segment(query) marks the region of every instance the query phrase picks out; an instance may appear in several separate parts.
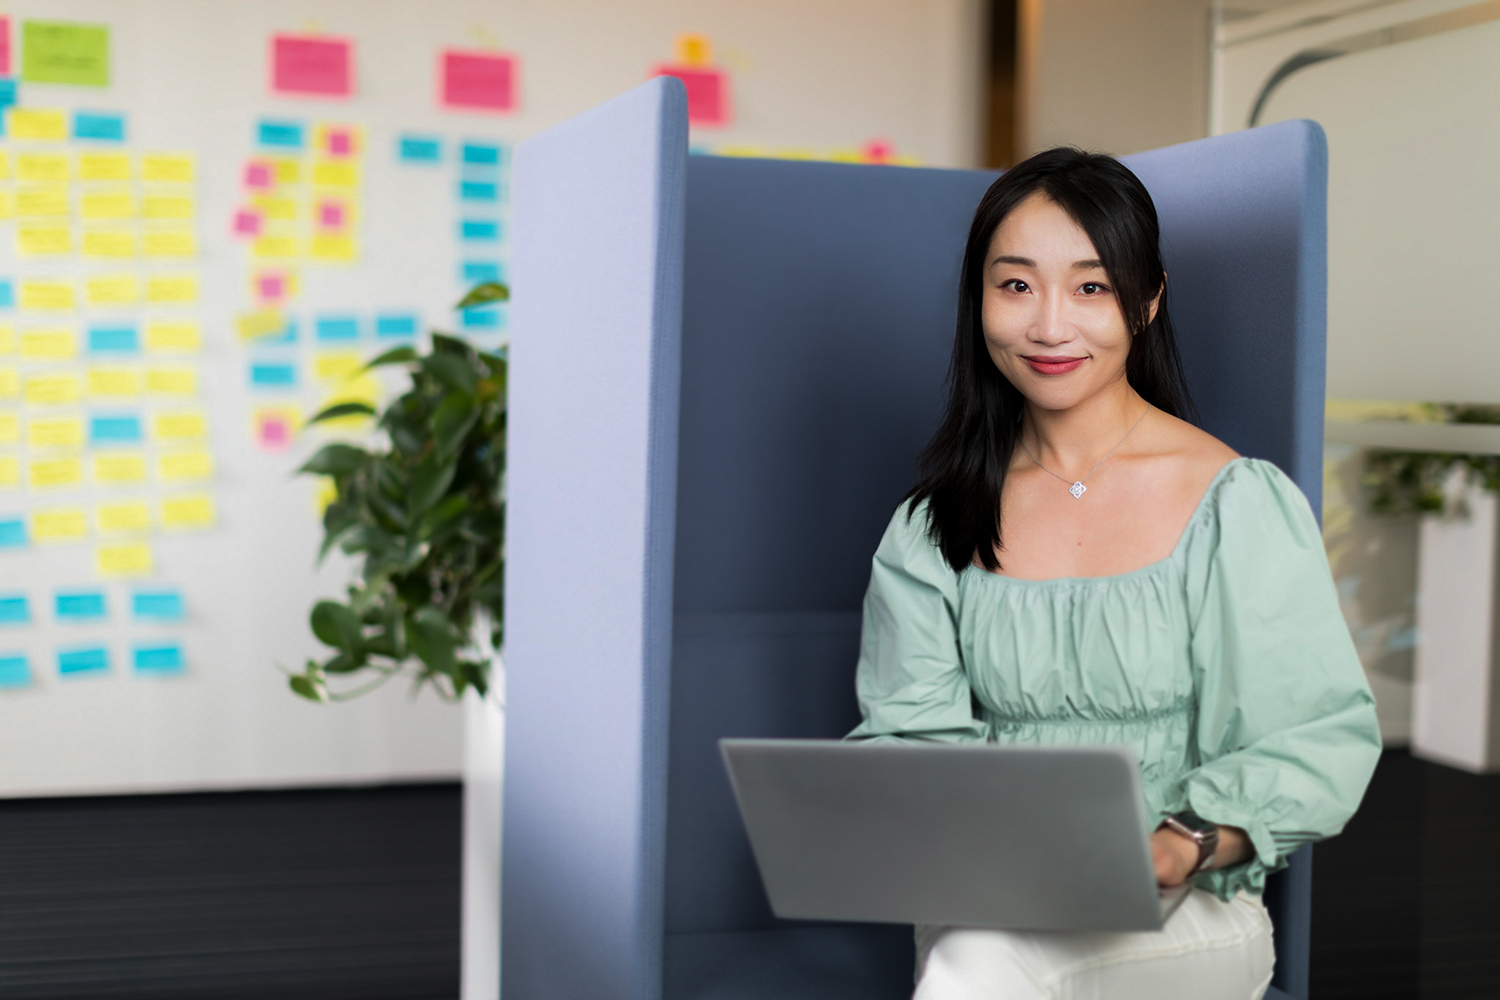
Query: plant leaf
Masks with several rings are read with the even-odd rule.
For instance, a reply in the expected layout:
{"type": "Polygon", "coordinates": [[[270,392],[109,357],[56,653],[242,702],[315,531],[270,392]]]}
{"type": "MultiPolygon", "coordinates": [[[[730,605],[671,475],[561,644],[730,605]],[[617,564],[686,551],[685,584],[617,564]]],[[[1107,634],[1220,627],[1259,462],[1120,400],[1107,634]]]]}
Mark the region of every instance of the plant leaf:
{"type": "Polygon", "coordinates": [[[355,652],[359,647],[363,630],[355,613],[345,605],[333,601],[323,600],[316,603],[310,617],[311,628],[317,638],[326,645],[348,652],[355,652]]]}
{"type": "Polygon", "coordinates": [[[400,346],[387,351],[368,362],[363,369],[367,371],[382,366],[401,363],[406,363],[418,361],[420,356],[414,348],[409,346],[400,346]]]}
{"type": "Polygon", "coordinates": [[[456,450],[481,414],[472,397],[456,392],[451,392],[446,395],[434,414],[433,423],[433,434],[439,453],[450,454],[456,450]]]}
{"type": "Polygon", "coordinates": [[[508,301],[510,297],[510,292],[507,285],[497,282],[484,282],[473,287],[457,304],[456,309],[461,311],[497,302],[508,301]]]}
{"type": "Polygon", "coordinates": [[[428,456],[419,463],[413,474],[408,508],[411,518],[419,517],[435,504],[447,491],[453,480],[458,465],[453,457],[442,457],[435,453],[428,456]]]}
{"type": "Polygon", "coordinates": [[[456,668],[455,649],[457,644],[451,623],[438,608],[427,606],[419,610],[407,620],[408,645],[413,653],[432,671],[453,676],[456,668]]]}
{"type": "Polygon", "coordinates": [[[358,470],[371,456],[364,450],[355,446],[339,442],[335,442],[326,445],[299,468],[296,472],[320,475],[348,475],[358,470]]]}
{"type": "Polygon", "coordinates": [[[422,367],[439,382],[469,397],[474,396],[477,386],[478,376],[473,366],[466,358],[448,353],[435,353],[422,359],[422,367]]]}
{"type": "Polygon", "coordinates": [[[327,420],[356,415],[373,416],[377,411],[367,403],[354,401],[335,404],[324,409],[307,421],[309,425],[327,420]]]}

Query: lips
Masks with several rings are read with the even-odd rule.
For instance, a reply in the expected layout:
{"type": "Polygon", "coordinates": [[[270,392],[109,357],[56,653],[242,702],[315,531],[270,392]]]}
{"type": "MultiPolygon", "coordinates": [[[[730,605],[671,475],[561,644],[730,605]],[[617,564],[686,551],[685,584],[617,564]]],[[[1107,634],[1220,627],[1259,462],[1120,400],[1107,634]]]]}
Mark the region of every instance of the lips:
{"type": "Polygon", "coordinates": [[[1044,375],[1060,375],[1073,371],[1079,367],[1086,361],[1088,357],[1050,356],[1023,356],[1023,360],[1035,371],[1044,375]]]}

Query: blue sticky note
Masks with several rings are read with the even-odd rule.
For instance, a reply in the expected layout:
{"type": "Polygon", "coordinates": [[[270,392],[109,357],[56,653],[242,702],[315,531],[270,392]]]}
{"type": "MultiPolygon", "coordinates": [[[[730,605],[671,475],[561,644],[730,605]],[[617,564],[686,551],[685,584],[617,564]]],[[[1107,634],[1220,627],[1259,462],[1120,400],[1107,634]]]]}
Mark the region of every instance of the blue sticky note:
{"type": "Polygon", "coordinates": [[[505,328],[505,314],[499,309],[471,309],[460,313],[460,325],[466,330],[485,330],[493,332],[497,332],[505,328]]]}
{"type": "Polygon", "coordinates": [[[134,670],[141,673],[181,673],[183,668],[183,656],[179,645],[175,643],[152,643],[136,645],[133,650],[134,670]]]}
{"type": "Polygon", "coordinates": [[[76,111],[73,120],[73,138],[78,139],[87,139],[116,142],[123,142],[125,138],[125,120],[123,115],[76,111]]]}
{"type": "Polygon", "coordinates": [[[258,123],[257,140],[260,145],[280,149],[301,150],[304,144],[304,130],[301,123],[282,120],[263,120],[258,123]]]}
{"type": "Polygon", "coordinates": [[[57,655],[59,673],[65,675],[92,672],[99,672],[108,670],[109,659],[107,648],[100,646],[90,646],[59,650],[57,655]]]}
{"type": "Polygon", "coordinates": [[[16,688],[28,686],[31,680],[28,658],[22,653],[6,653],[0,655],[0,688],[16,688]]]}
{"type": "Polygon", "coordinates": [[[464,261],[461,266],[461,280],[465,283],[492,282],[499,282],[504,280],[502,266],[499,262],[491,261],[464,261]]]}
{"type": "Polygon", "coordinates": [[[358,339],[359,334],[359,326],[358,321],[355,317],[347,316],[323,316],[317,318],[315,322],[315,338],[319,341],[342,341],[358,339]]]}
{"type": "Polygon", "coordinates": [[[0,280],[0,308],[12,308],[14,304],[13,283],[8,279],[0,280]]]}
{"type": "Polygon", "coordinates": [[[29,623],[31,619],[28,600],[25,595],[0,595],[0,624],[14,624],[29,623]]]}
{"type": "Polygon", "coordinates": [[[295,364],[285,363],[253,362],[250,367],[250,381],[253,386],[268,387],[284,387],[295,386],[298,381],[295,364]]]}
{"type": "Polygon", "coordinates": [[[472,241],[496,241],[500,239],[500,223],[492,220],[464,219],[459,222],[459,234],[461,240],[472,241]]]}
{"type": "Polygon", "coordinates": [[[255,339],[255,344],[259,346],[271,344],[290,344],[296,342],[298,335],[298,326],[295,319],[288,319],[286,326],[281,332],[273,335],[262,336],[255,339]]]}
{"type": "Polygon", "coordinates": [[[471,142],[462,144],[461,159],[463,164],[473,166],[498,166],[504,161],[504,152],[503,147],[492,144],[471,142]]]}
{"type": "Polygon", "coordinates": [[[88,331],[88,346],[90,352],[107,353],[134,353],[139,351],[139,339],[137,330],[134,326],[124,325],[90,327],[88,331]]]}
{"type": "Polygon", "coordinates": [[[441,159],[441,142],[438,138],[432,137],[405,135],[398,139],[398,160],[410,163],[438,163],[441,159]]]}
{"type": "Polygon", "coordinates": [[[90,442],[95,443],[113,443],[138,442],[143,439],[142,425],[139,417],[132,415],[111,415],[105,416],[95,415],[90,418],[90,442]]]}
{"type": "Polygon", "coordinates": [[[416,315],[410,314],[398,314],[390,313],[377,315],[375,325],[377,337],[415,337],[418,327],[418,319],[416,315]]]}
{"type": "Polygon", "coordinates": [[[469,201],[499,201],[499,186],[496,182],[465,180],[461,180],[459,184],[459,199],[469,201]]]}
{"type": "Polygon", "coordinates": [[[106,618],[106,607],[105,596],[102,591],[72,591],[70,592],[58,592],[55,596],[55,615],[60,620],[72,621],[99,620],[106,618]]]}
{"type": "Polygon", "coordinates": [[[0,518],[0,548],[9,547],[22,547],[29,543],[24,519],[12,517],[6,518],[0,518]]]}
{"type": "Polygon", "coordinates": [[[156,621],[182,621],[185,617],[183,598],[179,592],[174,590],[159,590],[157,591],[137,591],[132,596],[132,613],[135,618],[156,621]]]}
{"type": "Polygon", "coordinates": [[[3,109],[15,105],[17,101],[17,81],[13,78],[2,78],[0,82],[0,122],[3,122],[3,109]]]}

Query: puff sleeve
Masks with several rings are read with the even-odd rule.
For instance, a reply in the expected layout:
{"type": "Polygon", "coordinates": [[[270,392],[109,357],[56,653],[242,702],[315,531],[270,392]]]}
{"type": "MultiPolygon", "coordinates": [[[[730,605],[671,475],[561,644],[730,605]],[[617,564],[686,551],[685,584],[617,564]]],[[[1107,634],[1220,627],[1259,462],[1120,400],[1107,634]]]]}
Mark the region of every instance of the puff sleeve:
{"type": "Polygon", "coordinates": [[[873,558],[871,577],[864,600],[860,652],[856,675],[856,691],[863,722],[846,737],[855,740],[981,742],[987,737],[983,722],[975,718],[969,681],[959,650],[956,619],[957,576],[927,536],[928,519],[925,504],[911,510],[904,502],[892,519],[873,558]]]}
{"type": "Polygon", "coordinates": [[[1260,893],[1267,874],[1285,866],[1287,856],[1303,844],[1337,834],[1357,809],[1381,751],[1373,699],[1338,604],[1319,529],[1303,493],[1268,461],[1244,461],[1221,486],[1217,517],[1197,541],[1186,575],[1191,626],[1190,653],[1198,706],[1194,735],[1198,765],[1183,778],[1182,800],[1211,822],[1244,828],[1255,852],[1249,861],[1197,877],[1197,884],[1225,899],[1241,888],[1260,893]]]}

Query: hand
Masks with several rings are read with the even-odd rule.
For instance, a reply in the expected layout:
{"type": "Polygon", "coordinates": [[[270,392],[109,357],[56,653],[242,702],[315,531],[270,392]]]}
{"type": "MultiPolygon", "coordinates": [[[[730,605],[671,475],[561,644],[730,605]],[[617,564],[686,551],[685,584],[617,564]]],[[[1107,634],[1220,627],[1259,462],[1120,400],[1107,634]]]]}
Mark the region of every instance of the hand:
{"type": "Polygon", "coordinates": [[[1173,887],[1183,884],[1189,877],[1199,861],[1199,847],[1195,840],[1163,826],[1151,834],[1151,849],[1154,870],[1158,884],[1163,887],[1173,887]]]}

